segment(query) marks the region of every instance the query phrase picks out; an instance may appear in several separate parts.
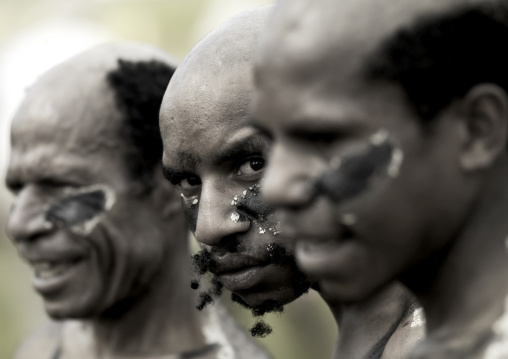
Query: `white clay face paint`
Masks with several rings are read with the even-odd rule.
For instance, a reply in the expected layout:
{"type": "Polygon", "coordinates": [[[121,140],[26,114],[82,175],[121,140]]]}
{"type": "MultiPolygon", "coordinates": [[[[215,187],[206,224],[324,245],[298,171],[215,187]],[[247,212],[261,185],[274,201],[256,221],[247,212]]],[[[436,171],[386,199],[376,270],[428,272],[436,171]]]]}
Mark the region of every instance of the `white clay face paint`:
{"type": "Polygon", "coordinates": [[[357,223],[358,219],[356,215],[351,213],[347,213],[349,214],[344,214],[342,217],[341,223],[345,225],[351,226],[357,223]]]}
{"type": "MultiPolygon", "coordinates": [[[[256,198],[261,186],[257,183],[244,190],[238,195],[234,196],[230,205],[238,209],[242,207],[249,208],[251,213],[256,213],[256,216],[249,216],[249,220],[251,221],[253,227],[258,228],[258,233],[261,234],[269,233],[274,236],[280,233],[280,226],[279,222],[271,218],[275,215],[272,212],[267,206],[263,204],[261,198],[256,198]]],[[[236,223],[240,221],[245,220],[245,216],[240,214],[235,210],[230,217],[231,221],[236,223]]]]}
{"type": "Polygon", "coordinates": [[[196,195],[188,197],[186,197],[182,192],[181,194],[180,193],[181,197],[182,198],[185,205],[190,206],[196,206],[199,202],[198,196],[196,195]]]}
{"type": "Polygon", "coordinates": [[[239,221],[240,217],[240,216],[236,211],[232,213],[231,216],[231,220],[236,223],[239,221]]]}
{"type": "MultiPolygon", "coordinates": [[[[402,151],[399,147],[394,147],[391,158],[390,162],[387,168],[387,173],[389,177],[394,178],[398,177],[400,171],[400,167],[403,161],[404,155],[402,151]]],[[[380,129],[370,137],[370,143],[376,146],[380,146],[388,141],[390,136],[388,131],[385,129],[380,129]]]]}
{"type": "Polygon", "coordinates": [[[421,327],[422,326],[425,324],[425,319],[423,313],[423,309],[421,308],[417,308],[413,313],[413,317],[410,327],[411,325],[411,328],[421,327]]]}

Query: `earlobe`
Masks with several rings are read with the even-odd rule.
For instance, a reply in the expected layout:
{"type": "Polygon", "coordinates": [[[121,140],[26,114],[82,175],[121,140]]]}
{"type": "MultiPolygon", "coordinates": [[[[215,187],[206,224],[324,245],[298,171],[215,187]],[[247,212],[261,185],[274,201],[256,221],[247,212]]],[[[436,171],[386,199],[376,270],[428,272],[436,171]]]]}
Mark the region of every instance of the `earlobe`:
{"type": "Polygon", "coordinates": [[[460,158],[460,164],[463,170],[468,171],[472,171],[487,168],[494,162],[507,150],[508,112],[508,97],[505,91],[495,84],[486,83],[474,86],[461,101],[462,118],[464,119],[463,127],[463,141],[462,152],[460,158]]]}

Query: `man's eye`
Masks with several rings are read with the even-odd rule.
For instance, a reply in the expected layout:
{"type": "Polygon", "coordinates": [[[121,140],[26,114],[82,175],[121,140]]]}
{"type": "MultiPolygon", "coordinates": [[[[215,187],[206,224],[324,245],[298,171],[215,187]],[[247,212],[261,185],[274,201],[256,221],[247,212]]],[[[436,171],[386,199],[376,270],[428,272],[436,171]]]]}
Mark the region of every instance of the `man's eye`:
{"type": "Polygon", "coordinates": [[[249,160],[245,162],[239,167],[237,173],[235,174],[239,176],[242,175],[250,175],[255,174],[262,170],[264,168],[265,164],[265,163],[264,159],[260,158],[255,158],[249,160]]]}
{"type": "Polygon", "coordinates": [[[200,179],[196,176],[190,176],[180,180],[179,186],[185,189],[200,185],[201,183],[200,179]]]}
{"type": "Polygon", "coordinates": [[[13,181],[7,181],[6,184],[7,187],[11,193],[15,195],[16,194],[20,192],[23,187],[23,185],[21,182],[13,181]]]}

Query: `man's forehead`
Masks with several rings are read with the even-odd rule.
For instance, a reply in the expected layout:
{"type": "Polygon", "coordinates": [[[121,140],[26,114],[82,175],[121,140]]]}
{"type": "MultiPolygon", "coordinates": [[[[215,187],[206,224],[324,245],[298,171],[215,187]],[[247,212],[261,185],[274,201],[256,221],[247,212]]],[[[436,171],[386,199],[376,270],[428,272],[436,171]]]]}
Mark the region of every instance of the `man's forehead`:
{"type": "Polygon", "coordinates": [[[76,140],[82,137],[100,138],[106,135],[111,135],[112,124],[119,119],[120,115],[114,100],[114,95],[107,85],[105,77],[87,73],[68,75],[67,71],[55,71],[32,87],[13,119],[12,126],[12,133],[13,145],[20,138],[24,139],[31,136],[43,139],[48,136],[56,139],[62,135],[69,136],[76,140]]]}
{"type": "Polygon", "coordinates": [[[316,1],[306,0],[282,0],[277,7],[276,12],[267,26],[270,30],[265,32],[262,42],[261,62],[282,67],[283,65],[300,63],[302,68],[325,59],[333,60],[337,64],[354,69],[358,67],[357,63],[361,62],[379,47],[379,45],[398,30],[409,26],[421,18],[430,17],[449,12],[468,5],[499,2],[496,0],[346,0],[338,2],[333,0],[316,1]]]}

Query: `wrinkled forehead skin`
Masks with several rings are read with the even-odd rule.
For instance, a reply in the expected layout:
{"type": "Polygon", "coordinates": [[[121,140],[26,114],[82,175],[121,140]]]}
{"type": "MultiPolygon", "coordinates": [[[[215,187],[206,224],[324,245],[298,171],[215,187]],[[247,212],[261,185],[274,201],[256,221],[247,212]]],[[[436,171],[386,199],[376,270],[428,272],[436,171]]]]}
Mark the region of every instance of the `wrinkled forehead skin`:
{"type": "Polygon", "coordinates": [[[246,125],[252,92],[254,88],[253,79],[253,60],[258,41],[258,37],[273,6],[266,6],[244,12],[213,31],[204,38],[189,52],[175,72],[166,91],[161,109],[160,124],[164,145],[164,158],[171,154],[168,150],[169,146],[184,150],[187,145],[192,147],[191,141],[201,137],[213,141],[215,131],[233,130],[246,125]]]}
{"type": "Polygon", "coordinates": [[[146,45],[125,42],[104,44],[82,53],[58,65],[47,72],[32,86],[28,89],[26,97],[13,118],[11,136],[14,158],[18,150],[22,151],[28,149],[35,143],[58,143],[59,149],[64,151],[79,147],[81,151],[93,150],[105,145],[112,145],[117,138],[111,136],[111,130],[118,128],[118,120],[121,116],[114,99],[114,94],[107,82],[106,76],[111,71],[117,68],[119,59],[134,61],[158,60],[176,66],[176,61],[161,51],[146,45]]]}
{"type": "Polygon", "coordinates": [[[408,27],[422,18],[438,16],[470,4],[495,3],[499,0],[345,0],[341,1],[329,0],[316,1],[310,0],[281,0],[277,5],[274,12],[260,41],[260,50],[256,59],[256,82],[264,89],[270,88],[278,79],[296,84],[319,87],[325,82],[341,86],[356,86],[357,80],[363,73],[365,62],[371,56],[375,55],[381,45],[400,29],[408,27]]]}

